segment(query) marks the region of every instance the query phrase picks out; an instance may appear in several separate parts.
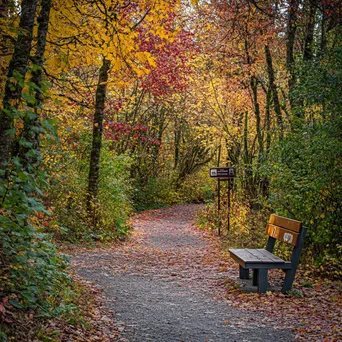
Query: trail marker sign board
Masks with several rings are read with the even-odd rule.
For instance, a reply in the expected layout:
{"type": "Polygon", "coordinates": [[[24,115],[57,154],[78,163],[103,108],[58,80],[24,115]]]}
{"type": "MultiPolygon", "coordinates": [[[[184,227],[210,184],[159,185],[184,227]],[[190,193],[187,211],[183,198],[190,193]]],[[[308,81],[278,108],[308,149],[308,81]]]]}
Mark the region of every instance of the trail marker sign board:
{"type": "MultiPolygon", "coordinates": [[[[227,216],[228,232],[230,229],[230,222],[231,196],[231,192],[234,179],[236,175],[235,168],[231,167],[219,167],[215,168],[210,168],[209,171],[209,176],[212,178],[217,179],[218,183],[217,189],[218,197],[218,212],[220,212],[221,208],[221,181],[228,181],[227,186],[227,196],[228,194],[227,203],[227,216]]],[[[220,235],[221,233],[220,224],[218,227],[218,234],[220,235]]]]}
{"type": "Polygon", "coordinates": [[[235,172],[235,168],[231,167],[220,167],[216,168],[210,168],[209,173],[210,177],[222,180],[228,180],[226,179],[234,178],[236,174],[235,172]]]}

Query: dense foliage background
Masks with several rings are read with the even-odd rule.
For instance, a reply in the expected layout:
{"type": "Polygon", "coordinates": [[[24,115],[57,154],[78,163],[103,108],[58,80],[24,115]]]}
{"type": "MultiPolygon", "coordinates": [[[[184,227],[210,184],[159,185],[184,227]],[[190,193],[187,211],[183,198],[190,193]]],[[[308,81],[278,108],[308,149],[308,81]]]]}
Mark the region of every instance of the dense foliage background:
{"type": "Polygon", "coordinates": [[[16,325],[33,315],[38,318],[59,316],[71,319],[79,314],[73,300],[75,290],[67,272],[67,259],[54,245],[69,243],[95,243],[125,238],[130,232],[129,218],[135,211],[186,202],[207,203],[199,217],[200,225],[208,229],[220,228],[231,245],[259,246],[263,243],[265,222],[271,212],[300,220],[309,228],[303,255],[306,267],[322,276],[341,278],[340,261],[342,256],[341,173],[342,48],[341,5],[339,0],[229,1],[133,1],[95,1],[23,0],[3,2],[0,7],[1,36],[0,89],[2,100],[0,125],[0,339],[15,333],[16,325]],[[227,213],[216,209],[215,184],[208,176],[208,167],[221,165],[236,166],[237,174],[232,197],[231,230],[227,232],[227,213]]]}

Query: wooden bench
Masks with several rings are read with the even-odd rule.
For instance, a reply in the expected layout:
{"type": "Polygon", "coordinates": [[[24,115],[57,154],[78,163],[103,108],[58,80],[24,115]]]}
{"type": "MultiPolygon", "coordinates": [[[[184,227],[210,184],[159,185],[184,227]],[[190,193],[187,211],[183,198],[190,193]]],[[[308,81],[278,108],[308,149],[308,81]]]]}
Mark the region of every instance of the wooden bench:
{"type": "Polygon", "coordinates": [[[253,285],[258,287],[258,292],[263,293],[267,292],[268,282],[268,269],[282,269],[285,273],[285,278],[281,292],[284,293],[291,290],[295,275],[298,266],[306,232],[306,227],[302,226],[301,222],[272,214],[266,228],[266,232],[269,237],[267,242],[266,249],[229,249],[230,255],[240,266],[240,279],[249,279],[249,270],[253,268],[253,285]],[[292,256],[290,261],[285,261],[272,254],[277,239],[293,246],[292,256]]]}

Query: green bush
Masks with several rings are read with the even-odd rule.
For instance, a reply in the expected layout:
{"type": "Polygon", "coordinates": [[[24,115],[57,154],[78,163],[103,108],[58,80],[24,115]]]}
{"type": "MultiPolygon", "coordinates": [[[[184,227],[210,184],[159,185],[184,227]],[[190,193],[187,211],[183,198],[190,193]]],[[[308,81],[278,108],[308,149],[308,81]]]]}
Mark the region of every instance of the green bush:
{"type": "Polygon", "coordinates": [[[54,216],[50,226],[56,238],[60,240],[66,240],[71,242],[84,241],[103,240],[121,237],[127,234],[128,230],[127,221],[132,210],[131,198],[132,194],[132,187],[129,178],[131,159],[125,155],[117,156],[105,143],[102,149],[100,164],[99,189],[97,202],[93,209],[92,216],[88,213],[86,204],[87,186],[89,167],[89,137],[83,135],[79,142],[79,149],[75,152],[70,152],[68,157],[64,156],[59,162],[61,172],[55,172],[53,181],[49,189],[48,197],[49,205],[54,209],[54,216]]]}
{"type": "Polygon", "coordinates": [[[189,203],[204,203],[208,202],[214,198],[215,194],[215,182],[209,178],[208,171],[208,167],[206,166],[197,172],[186,176],[184,181],[178,190],[179,201],[189,203]]]}
{"type": "Polygon", "coordinates": [[[108,149],[104,148],[102,152],[100,166],[100,175],[99,190],[98,207],[99,221],[96,229],[104,234],[109,234],[113,237],[121,237],[127,234],[128,227],[127,225],[127,221],[133,209],[132,204],[132,188],[129,171],[131,163],[131,158],[124,154],[117,156],[113,152],[108,149]]]}
{"type": "Polygon", "coordinates": [[[199,172],[186,176],[185,180],[178,186],[176,186],[177,172],[175,171],[165,171],[159,174],[158,177],[152,177],[148,178],[147,184],[142,186],[138,180],[135,180],[135,191],[134,201],[136,210],[139,211],[149,209],[165,207],[165,206],[182,203],[205,203],[211,200],[215,193],[214,182],[211,182],[208,175],[208,168],[202,168],[199,172]]]}
{"type": "Polygon", "coordinates": [[[303,221],[308,228],[305,246],[312,251],[318,264],[322,263],[326,258],[326,254],[337,257],[338,253],[337,245],[342,242],[342,231],[341,227],[342,219],[340,202],[342,202],[342,165],[341,160],[342,142],[339,137],[342,127],[342,120],[338,119],[333,122],[322,124],[305,125],[302,129],[290,134],[272,150],[272,161],[264,166],[264,172],[270,180],[270,193],[269,202],[277,213],[303,221]]]}
{"type": "MultiPolygon", "coordinates": [[[[0,195],[2,199],[0,213],[0,304],[10,312],[18,311],[17,315],[31,311],[36,315],[43,317],[59,316],[66,312],[75,310],[75,305],[66,303],[62,292],[67,289],[71,289],[71,281],[65,270],[68,263],[65,256],[58,253],[37,217],[43,211],[46,215],[50,215],[38,198],[42,193],[41,189],[45,182],[45,175],[41,172],[33,173],[23,169],[19,158],[13,158],[8,168],[0,171],[0,195]]],[[[0,325],[0,329],[11,335],[15,322],[4,320],[0,325]]]]}

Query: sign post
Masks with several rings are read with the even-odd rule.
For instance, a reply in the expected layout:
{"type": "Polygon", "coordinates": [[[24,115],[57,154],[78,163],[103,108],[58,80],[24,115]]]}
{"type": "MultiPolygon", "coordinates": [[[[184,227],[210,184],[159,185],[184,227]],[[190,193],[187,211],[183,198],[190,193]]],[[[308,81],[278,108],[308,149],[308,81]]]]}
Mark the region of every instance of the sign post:
{"type": "MultiPolygon", "coordinates": [[[[234,179],[236,174],[235,172],[235,168],[231,167],[218,167],[216,168],[210,168],[209,173],[210,177],[212,178],[216,178],[218,181],[218,186],[217,190],[218,194],[218,212],[220,212],[221,208],[221,200],[220,195],[221,185],[221,181],[228,181],[227,184],[227,191],[228,195],[227,202],[227,223],[228,227],[227,228],[229,232],[230,230],[230,221],[231,199],[231,191],[234,179]]],[[[220,225],[218,228],[218,235],[220,235],[221,234],[220,225]]]]}
{"type": "MultiPolygon", "coordinates": [[[[220,192],[221,186],[220,179],[218,179],[218,186],[217,190],[218,194],[218,213],[220,213],[221,205],[220,206],[221,202],[220,204],[221,200],[220,192]]],[[[221,235],[221,227],[219,224],[218,229],[218,235],[221,235]]]]}
{"type": "Polygon", "coordinates": [[[231,202],[231,190],[232,178],[229,178],[228,181],[227,185],[228,189],[227,199],[227,228],[229,232],[230,230],[230,220],[231,202]]]}

